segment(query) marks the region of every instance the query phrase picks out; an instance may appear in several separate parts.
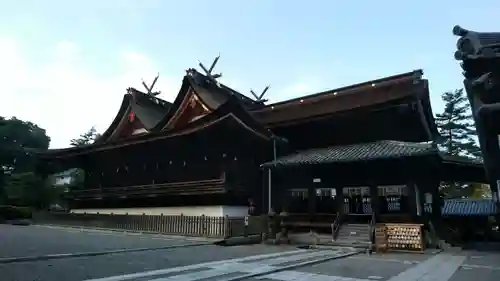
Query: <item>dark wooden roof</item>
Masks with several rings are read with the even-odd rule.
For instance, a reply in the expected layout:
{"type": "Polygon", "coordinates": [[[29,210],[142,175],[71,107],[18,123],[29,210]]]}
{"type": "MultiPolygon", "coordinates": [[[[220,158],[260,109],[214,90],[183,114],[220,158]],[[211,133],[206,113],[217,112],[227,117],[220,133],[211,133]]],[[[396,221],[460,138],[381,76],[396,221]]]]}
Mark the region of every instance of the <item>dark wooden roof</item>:
{"type": "Polygon", "coordinates": [[[305,118],[364,107],[382,103],[392,100],[399,99],[408,96],[416,96],[421,95],[417,89],[425,87],[425,82],[421,77],[423,73],[420,70],[410,72],[396,75],[336,89],[272,104],[267,105],[263,108],[257,109],[252,112],[255,117],[264,124],[270,124],[305,118]]]}
{"type": "Polygon", "coordinates": [[[461,156],[450,155],[442,153],[440,155],[444,163],[457,164],[467,165],[474,166],[483,166],[483,162],[481,159],[477,158],[473,158],[469,157],[461,156]]]}
{"type": "Polygon", "coordinates": [[[119,128],[121,123],[126,120],[128,112],[133,111],[145,127],[149,130],[153,128],[158,124],[171,108],[172,104],[169,102],[147,94],[133,88],[129,88],[123,98],[119,111],[111,124],[96,142],[97,143],[103,143],[109,141],[112,136],[119,128]]]}
{"type": "Polygon", "coordinates": [[[141,92],[133,88],[128,90],[133,94],[135,102],[131,103],[131,109],[137,116],[141,121],[144,126],[149,130],[155,127],[158,123],[166,114],[170,109],[172,107],[172,103],[163,100],[158,98],[141,92]]]}
{"type": "Polygon", "coordinates": [[[375,142],[338,146],[302,151],[276,159],[262,165],[262,167],[269,167],[310,165],[321,164],[342,163],[363,161],[385,159],[391,159],[405,157],[423,156],[428,155],[437,154],[437,148],[431,143],[414,143],[386,140],[375,142]]]}
{"type": "Polygon", "coordinates": [[[271,131],[265,128],[252,117],[234,96],[230,96],[224,103],[212,112],[196,120],[191,122],[180,128],[170,130],[156,131],[152,131],[148,134],[132,136],[126,139],[109,140],[108,142],[101,142],[77,147],[73,147],[61,149],[54,149],[36,153],[42,158],[63,158],[69,156],[84,154],[93,151],[112,149],[118,147],[131,145],[160,139],[169,138],[191,134],[213,126],[225,126],[233,130],[239,127],[254,134],[256,136],[262,139],[267,140],[271,139],[273,135],[271,131]]]}
{"type": "Polygon", "coordinates": [[[119,110],[114,119],[110,125],[101,135],[95,142],[97,143],[101,143],[106,142],[117,129],[125,117],[127,113],[130,109],[130,103],[132,99],[132,95],[126,94],[123,98],[122,103],[119,110]]]}
{"type": "Polygon", "coordinates": [[[432,113],[426,80],[421,80],[422,71],[418,70],[354,85],[268,105],[264,105],[222,84],[215,85],[209,78],[193,69],[189,69],[183,80],[178,94],[174,102],[170,103],[131,88],[125,96],[119,111],[113,122],[96,143],[103,143],[109,141],[111,137],[117,130],[127,117],[128,112],[133,111],[149,132],[158,132],[165,129],[172,117],[177,113],[190,90],[194,91],[204,105],[214,110],[226,102],[228,97],[232,97],[240,103],[244,109],[248,110],[257,121],[265,125],[324,114],[345,111],[363,107],[371,106],[404,98],[412,95],[419,96],[420,100],[422,118],[428,128],[431,135],[437,136],[437,130],[432,113]]]}
{"type": "Polygon", "coordinates": [[[216,85],[206,76],[193,69],[189,69],[183,79],[179,92],[170,109],[156,125],[151,131],[162,131],[171,119],[178,111],[189,93],[191,88],[201,100],[201,102],[212,110],[216,109],[227,101],[229,97],[232,97],[240,103],[245,108],[254,108],[262,105],[252,99],[221,84],[216,85]]]}
{"type": "Polygon", "coordinates": [[[193,122],[188,123],[182,130],[196,130],[226,115],[241,121],[241,125],[246,126],[256,133],[267,137],[273,134],[263,127],[270,122],[307,118],[311,115],[345,111],[400,100],[406,100],[410,97],[415,97],[421,106],[415,110],[420,112],[423,121],[428,127],[430,134],[438,134],[433,117],[429,99],[427,81],[421,79],[422,72],[420,70],[366,82],[351,86],[273,104],[265,105],[241,94],[226,86],[212,81],[207,77],[191,68],[185,76],[178,94],[174,102],[170,103],[131,88],[124,97],[119,112],[110,126],[94,144],[78,148],[71,148],[51,151],[57,154],[63,154],[67,151],[77,151],[99,149],[139,142],[175,135],[179,133],[177,129],[166,127],[171,118],[182,109],[181,106],[190,92],[194,91],[204,105],[210,108],[211,113],[193,122]],[[130,111],[134,112],[150,133],[118,140],[112,137],[127,120],[127,115],[130,111]]]}

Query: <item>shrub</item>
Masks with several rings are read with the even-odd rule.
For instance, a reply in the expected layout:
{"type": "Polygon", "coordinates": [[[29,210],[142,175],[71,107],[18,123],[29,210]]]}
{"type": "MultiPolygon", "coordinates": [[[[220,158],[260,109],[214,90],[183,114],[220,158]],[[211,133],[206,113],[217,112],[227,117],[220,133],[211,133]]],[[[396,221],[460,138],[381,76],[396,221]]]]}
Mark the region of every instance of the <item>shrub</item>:
{"type": "Polygon", "coordinates": [[[32,208],[28,207],[22,207],[5,205],[1,205],[0,208],[0,220],[8,220],[23,219],[27,219],[32,218],[32,214],[33,212],[32,208]]]}

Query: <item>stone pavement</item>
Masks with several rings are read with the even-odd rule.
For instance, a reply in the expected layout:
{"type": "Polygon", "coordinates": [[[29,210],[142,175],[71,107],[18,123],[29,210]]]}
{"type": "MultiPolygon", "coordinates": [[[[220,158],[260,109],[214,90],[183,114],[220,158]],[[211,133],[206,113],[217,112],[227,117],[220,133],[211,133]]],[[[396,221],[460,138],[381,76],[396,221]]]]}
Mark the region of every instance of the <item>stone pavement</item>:
{"type": "Polygon", "coordinates": [[[175,238],[159,235],[144,235],[136,233],[121,233],[108,231],[90,230],[83,230],[71,228],[39,226],[34,225],[30,226],[20,226],[4,225],[0,224],[0,260],[25,257],[32,257],[48,255],[57,255],[75,253],[143,249],[147,248],[154,249],[162,248],[181,245],[198,244],[203,241],[179,238],[175,238]]]}
{"type": "Polygon", "coordinates": [[[396,253],[368,255],[364,253],[357,253],[353,248],[300,249],[290,246],[249,245],[222,247],[209,244],[194,246],[187,238],[98,231],[83,231],[64,228],[26,227],[0,226],[0,260],[31,255],[60,255],[54,259],[45,259],[41,258],[4,263],[0,262],[0,281],[51,281],[55,280],[74,281],[119,281],[123,280],[138,281],[231,281],[242,280],[255,281],[286,280],[378,281],[414,281],[448,280],[455,281],[500,281],[500,253],[467,251],[451,252],[444,252],[437,254],[406,254],[396,253]],[[72,255],[81,252],[91,252],[97,250],[104,251],[102,255],[72,255]],[[150,247],[148,251],[136,251],[137,247],[150,247]]]}
{"type": "Polygon", "coordinates": [[[256,281],[370,281],[378,280],[391,281],[463,281],[472,279],[476,281],[492,281],[500,280],[500,268],[495,265],[499,258],[498,254],[476,256],[472,253],[440,253],[436,255],[410,254],[394,254],[369,256],[361,254],[343,258],[346,254],[352,253],[352,250],[346,248],[330,250],[301,250],[265,255],[260,255],[173,268],[89,280],[85,281],[231,281],[241,280],[256,281]],[[482,260],[480,264],[489,259],[486,263],[494,262],[490,265],[478,264],[477,260],[482,260]]]}
{"type": "MultiPolygon", "coordinates": [[[[343,257],[350,256],[357,252],[352,249],[337,248],[339,249],[317,250],[299,250],[268,254],[251,256],[242,258],[219,261],[165,269],[96,279],[86,280],[89,281],[121,281],[125,280],[136,281],[193,281],[198,280],[223,281],[246,280],[253,278],[261,279],[265,278],[269,278],[273,279],[275,272],[286,273],[294,272],[292,271],[280,271],[286,269],[293,269],[298,267],[310,265],[343,257]]],[[[288,279],[274,279],[277,280],[290,280],[288,279]]]]}

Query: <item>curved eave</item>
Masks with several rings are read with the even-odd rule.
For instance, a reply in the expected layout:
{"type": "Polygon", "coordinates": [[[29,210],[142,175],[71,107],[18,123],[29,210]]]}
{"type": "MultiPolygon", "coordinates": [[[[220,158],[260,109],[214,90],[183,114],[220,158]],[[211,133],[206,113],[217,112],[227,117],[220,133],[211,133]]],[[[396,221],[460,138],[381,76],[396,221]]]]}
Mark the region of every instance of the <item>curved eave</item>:
{"type": "Polygon", "coordinates": [[[344,92],[340,91],[336,94],[332,94],[327,96],[318,96],[313,99],[307,99],[299,100],[294,104],[284,104],[278,107],[267,107],[263,109],[251,111],[252,115],[263,124],[270,127],[280,126],[282,124],[299,122],[300,120],[311,119],[322,116],[352,111],[384,104],[403,99],[416,99],[420,93],[417,90],[421,81],[420,77],[410,76],[404,76],[399,78],[360,88],[350,88],[344,92]]]}
{"type": "Polygon", "coordinates": [[[145,93],[138,90],[134,88],[129,88],[128,91],[134,97],[131,103],[131,109],[141,121],[146,129],[149,131],[155,127],[165,116],[173,105],[171,103],[151,95],[145,93]]]}
{"type": "Polygon", "coordinates": [[[240,104],[235,101],[231,98],[227,102],[211,113],[199,119],[188,124],[181,129],[175,130],[156,132],[152,132],[146,135],[133,136],[126,140],[114,140],[110,142],[63,149],[49,150],[38,154],[39,157],[47,159],[52,158],[63,158],[72,157],[98,151],[101,151],[153,141],[158,140],[183,136],[203,131],[211,127],[220,125],[227,121],[237,123],[243,129],[263,140],[268,140],[272,137],[272,133],[268,130],[264,128],[257,122],[242,108],[240,104]]]}
{"type": "Polygon", "coordinates": [[[212,124],[226,118],[233,118],[242,126],[247,130],[264,139],[270,139],[272,136],[272,132],[265,128],[250,115],[242,106],[239,102],[236,97],[230,96],[227,101],[212,112],[196,120],[189,123],[181,129],[168,131],[173,135],[177,132],[194,131],[212,124]]]}
{"type": "Polygon", "coordinates": [[[406,81],[412,81],[421,79],[423,72],[421,69],[409,72],[373,80],[368,81],[339,88],[322,92],[291,99],[266,105],[267,106],[254,111],[268,111],[298,105],[299,103],[304,104],[311,103],[330,98],[337,98],[344,95],[349,95],[373,90],[373,84],[377,87],[384,87],[397,84],[406,81]]]}
{"type": "Polygon", "coordinates": [[[127,114],[130,109],[130,105],[132,98],[130,94],[126,94],[123,98],[122,103],[118,112],[111,124],[105,131],[97,140],[96,138],[95,144],[98,144],[103,143],[109,140],[114,133],[119,129],[121,123],[123,123],[123,120],[126,119],[127,114]]]}
{"type": "Polygon", "coordinates": [[[151,131],[159,132],[159,131],[171,129],[172,125],[176,121],[176,117],[182,114],[185,105],[192,94],[195,94],[203,107],[207,108],[211,111],[214,111],[224,104],[230,99],[232,99],[238,103],[244,108],[260,105],[251,99],[237,92],[222,84],[216,85],[210,81],[208,77],[200,73],[193,69],[189,69],[187,75],[184,76],[181,87],[175,100],[167,114],[164,117],[151,131]]]}
{"type": "Polygon", "coordinates": [[[183,79],[182,84],[177,96],[176,97],[170,108],[163,118],[158,122],[154,128],[151,128],[151,131],[156,132],[158,132],[162,130],[169,122],[174,115],[179,111],[181,106],[188,95],[191,84],[188,77],[186,75],[183,79]]]}
{"type": "Polygon", "coordinates": [[[197,101],[201,103],[202,106],[210,111],[214,111],[227,101],[230,94],[225,91],[228,91],[206,82],[206,77],[198,73],[194,73],[191,75],[186,75],[183,80],[181,88],[170,110],[165,116],[151,131],[155,131],[170,130],[173,125],[185,109],[192,95],[196,95],[197,101]]]}
{"type": "Polygon", "coordinates": [[[424,79],[422,82],[423,86],[422,91],[421,89],[422,95],[421,94],[420,99],[423,111],[422,114],[424,115],[426,123],[428,127],[430,135],[431,140],[438,140],[441,138],[434,116],[430,99],[430,95],[428,82],[429,81],[424,79]]]}

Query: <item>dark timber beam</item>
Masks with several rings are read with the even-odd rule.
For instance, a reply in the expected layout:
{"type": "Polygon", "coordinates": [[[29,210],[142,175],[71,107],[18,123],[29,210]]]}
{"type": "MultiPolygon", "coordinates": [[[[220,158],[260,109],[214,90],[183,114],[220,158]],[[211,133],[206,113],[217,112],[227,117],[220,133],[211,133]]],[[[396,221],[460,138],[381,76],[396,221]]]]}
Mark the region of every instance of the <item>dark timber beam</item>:
{"type": "Polygon", "coordinates": [[[417,199],[418,201],[416,194],[416,186],[415,182],[411,181],[406,184],[406,188],[408,192],[408,210],[407,210],[412,220],[413,221],[417,221],[417,199]]]}
{"type": "Polygon", "coordinates": [[[334,187],[336,194],[335,203],[336,207],[336,211],[338,212],[340,216],[344,215],[344,200],[343,185],[340,183],[335,183],[334,187]]]}
{"type": "Polygon", "coordinates": [[[496,200],[498,201],[498,184],[500,181],[500,150],[498,140],[499,130],[492,125],[491,115],[500,112],[500,108],[497,103],[500,102],[500,32],[477,32],[464,29],[456,25],[453,29],[453,34],[459,37],[456,46],[455,58],[462,62],[461,65],[465,79],[464,84],[471,107],[475,122],[486,171],[490,186],[496,200]]]}

